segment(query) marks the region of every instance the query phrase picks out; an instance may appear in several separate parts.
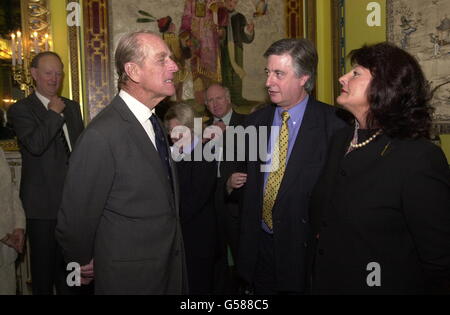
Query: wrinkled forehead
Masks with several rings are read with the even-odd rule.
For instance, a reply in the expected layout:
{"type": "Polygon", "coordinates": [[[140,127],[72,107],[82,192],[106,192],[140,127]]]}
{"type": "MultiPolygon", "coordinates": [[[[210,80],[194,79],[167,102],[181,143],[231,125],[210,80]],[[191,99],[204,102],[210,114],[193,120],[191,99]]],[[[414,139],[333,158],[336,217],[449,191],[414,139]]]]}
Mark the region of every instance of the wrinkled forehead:
{"type": "Polygon", "coordinates": [[[158,36],[150,34],[142,34],[140,40],[142,45],[147,55],[147,56],[151,57],[160,56],[166,56],[171,55],[170,49],[168,47],[164,41],[158,36]]]}
{"type": "Polygon", "coordinates": [[[293,66],[293,62],[292,58],[289,54],[285,53],[286,54],[277,55],[275,54],[268,56],[267,61],[267,65],[266,69],[268,69],[272,71],[283,68],[290,68],[293,66]]]}
{"type": "Polygon", "coordinates": [[[63,65],[60,60],[57,57],[50,55],[46,56],[43,56],[38,60],[37,69],[42,70],[57,70],[61,71],[63,69],[63,65]]]}
{"type": "Polygon", "coordinates": [[[213,85],[215,86],[211,86],[207,91],[207,95],[208,99],[210,97],[222,96],[226,94],[226,93],[225,89],[219,86],[213,85]]]}

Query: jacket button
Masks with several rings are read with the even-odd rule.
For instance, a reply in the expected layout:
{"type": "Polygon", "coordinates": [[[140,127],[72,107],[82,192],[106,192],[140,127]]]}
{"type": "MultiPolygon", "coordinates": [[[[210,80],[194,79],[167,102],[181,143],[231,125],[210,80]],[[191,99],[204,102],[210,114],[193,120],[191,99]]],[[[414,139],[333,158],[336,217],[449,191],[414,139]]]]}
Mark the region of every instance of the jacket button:
{"type": "Polygon", "coordinates": [[[306,249],[308,246],[307,242],[304,242],[303,245],[306,249]]]}
{"type": "Polygon", "coordinates": [[[341,176],[346,176],[347,175],[345,171],[346,170],[341,169],[341,176]]]}
{"type": "Polygon", "coordinates": [[[304,225],[305,224],[308,222],[303,218],[302,217],[301,221],[304,225]]]}

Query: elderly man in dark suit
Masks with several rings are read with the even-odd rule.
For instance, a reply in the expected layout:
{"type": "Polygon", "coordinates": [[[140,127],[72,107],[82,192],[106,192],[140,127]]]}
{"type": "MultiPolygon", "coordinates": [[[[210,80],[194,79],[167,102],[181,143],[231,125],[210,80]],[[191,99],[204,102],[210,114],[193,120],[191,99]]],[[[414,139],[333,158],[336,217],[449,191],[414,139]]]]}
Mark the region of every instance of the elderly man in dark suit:
{"type": "Polygon", "coordinates": [[[142,31],[124,35],[119,42],[115,54],[120,92],[112,101],[90,124],[80,138],[77,148],[73,153],[64,190],[62,205],[58,216],[57,237],[62,246],[67,261],[80,263],[82,282],[86,283],[95,276],[95,294],[185,294],[187,285],[184,250],[179,218],[179,198],[177,173],[169,153],[166,135],[159,120],[154,113],[154,108],[166,97],[175,94],[174,75],[178,68],[172,59],[170,50],[161,38],[154,33],[142,31]]]}
{"type": "Polygon", "coordinates": [[[227,181],[233,178],[245,178],[246,174],[239,171],[239,165],[236,161],[235,156],[236,146],[237,142],[235,137],[234,146],[227,146],[228,138],[236,136],[231,131],[233,127],[242,126],[245,120],[246,115],[240,114],[233,110],[229,89],[219,84],[212,84],[205,92],[206,107],[212,116],[206,125],[219,127],[222,131],[222,141],[216,144],[217,170],[217,188],[215,192],[215,207],[217,212],[219,236],[219,252],[221,255],[215,286],[216,293],[226,293],[230,294],[237,293],[236,289],[237,285],[236,277],[233,268],[228,269],[228,247],[234,261],[237,256],[237,250],[239,234],[240,216],[239,205],[236,200],[229,200],[225,190],[227,181]]]}
{"type": "Polygon", "coordinates": [[[310,231],[308,215],[308,205],[311,192],[326,159],[328,142],[332,134],[345,124],[335,114],[335,110],[330,106],[314,100],[310,93],[314,84],[318,58],[314,46],[306,39],[283,39],[272,44],[264,54],[267,59],[266,72],[267,76],[266,85],[272,104],[251,114],[246,121],[247,125],[257,127],[259,137],[263,128],[270,129],[278,127],[279,133],[267,133],[268,141],[268,152],[272,153],[267,163],[260,158],[256,161],[247,161],[247,183],[239,182],[234,188],[244,187],[241,218],[241,229],[237,267],[239,273],[252,288],[255,294],[301,294],[305,292],[306,280],[306,254],[310,231]]]}
{"type": "Polygon", "coordinates": [[[69,157],[77,139],[84,127],[79,104],[68,99],[58,96],[63,76],[63,65],[59,56],[52,52],[44,52],[35,56],[31,63],[31,74],[36,84],[34,93],[13,105],[8,112],[8,120],[12,125],[18,139],[22,157],[22,172],[20,194],[26,214],[27,222],[27,230],[30,246],[32,286],[33,294],[53,294],[55,284],[57,293],[70,293],[66,285],[64,261],[54,235],[55,231],[57,212],[61,202],[63,185],[67,170],[69,157]]]}

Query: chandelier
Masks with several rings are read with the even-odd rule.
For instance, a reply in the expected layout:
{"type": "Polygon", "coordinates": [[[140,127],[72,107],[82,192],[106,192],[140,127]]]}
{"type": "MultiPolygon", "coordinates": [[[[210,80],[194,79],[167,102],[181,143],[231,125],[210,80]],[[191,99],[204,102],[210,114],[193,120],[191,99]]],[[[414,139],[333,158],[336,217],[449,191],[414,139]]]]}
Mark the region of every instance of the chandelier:
{"type": "Polygon", "coordinates": [[[51,40],[49,34],[49,10],[47,9],[46,0],[21,0],[22,24],[22,29],[11,34],[11,49],[12,69],[13,79],[19,84],[20,88],[27,96],[31,94],[33,82],[30,71],[30,63],[34,56],[41,52],[51,50],[51,40]]]}

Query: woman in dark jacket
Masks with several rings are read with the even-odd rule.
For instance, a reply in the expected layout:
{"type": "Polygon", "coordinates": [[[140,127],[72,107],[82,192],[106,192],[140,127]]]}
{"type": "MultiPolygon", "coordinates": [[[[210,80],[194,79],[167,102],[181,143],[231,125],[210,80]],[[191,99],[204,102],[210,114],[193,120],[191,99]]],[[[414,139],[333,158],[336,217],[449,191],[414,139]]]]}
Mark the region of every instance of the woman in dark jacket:
{"type": "Polygon", "coordinates": [[[194,113],[190,105],[179,103],[170,107],[166,113],[164,119],[167,128],[174,144],[171,148],[173,157],[176,162],[180,186],[180,218],[185,248],[186,262],[188,274],[189,294],[213,294],[213,284],[214,268],[217,255],[217,247],[218,241],[217,237],[216,214],[214,206],[214,194],[216,187],[216,162],[203,159],[203,148],[201,135],[194,135],[194,113]]]}
{"type": "Polygon", "coordinates": [[[355,128],[346,128],[336,133],[330,145],[329,158],[312,196],[310,214],[316,243],[312,276],[312,292],[316,294],[416,294],[449,291],[450,263],[450,171],[442,150],[427,140],[431,123],[428,85],[417,61],[408,53],[388,43],[381,43],[371,46],[366,46],[351,52],[352,70],[339,79],[343,89],[336,101],[355,116],[355,128]]]}

